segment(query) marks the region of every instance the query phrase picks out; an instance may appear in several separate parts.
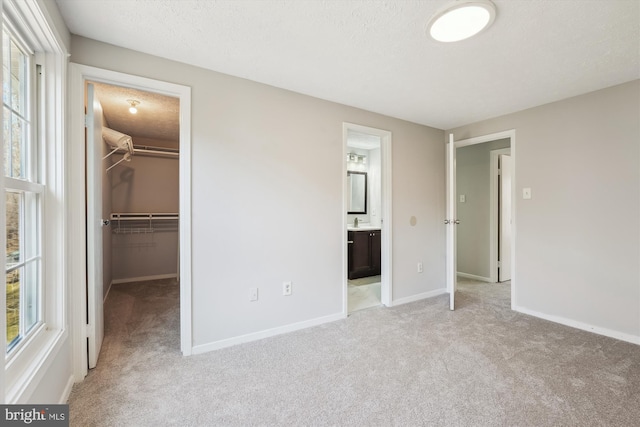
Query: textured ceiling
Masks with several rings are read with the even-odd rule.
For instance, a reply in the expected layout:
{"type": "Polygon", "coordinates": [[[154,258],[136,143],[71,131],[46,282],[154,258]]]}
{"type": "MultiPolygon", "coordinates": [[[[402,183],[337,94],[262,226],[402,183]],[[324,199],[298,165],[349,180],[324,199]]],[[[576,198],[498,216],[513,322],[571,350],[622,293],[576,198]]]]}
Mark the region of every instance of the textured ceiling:
{"type": "Polygon", "coordinates": [[[288,0],[127,0],[56,0],[71,33],[337,102],[444,129],[501,115],[640,78],[640,2],[635,0],[495,0],[498,15],[492,27],[477,37],[453,44],[438,43],[425,36],[426,22],[447,0],[390,0],[386,1],[288,0]]]}
{"type": "MultiPolygon", "coordinates": [[[[177,146],[179,139],[179,99],[145,91],[93,82],[96,97],[100,101],[108,127],[133,137],[140,137],[173,142],[177,146]],[[130,105],[127,100],[138,100],[137,114],[130,114],[129,109],[130,105]]],[[[161,146],[170,145],[165,143],[161,146]]]]}

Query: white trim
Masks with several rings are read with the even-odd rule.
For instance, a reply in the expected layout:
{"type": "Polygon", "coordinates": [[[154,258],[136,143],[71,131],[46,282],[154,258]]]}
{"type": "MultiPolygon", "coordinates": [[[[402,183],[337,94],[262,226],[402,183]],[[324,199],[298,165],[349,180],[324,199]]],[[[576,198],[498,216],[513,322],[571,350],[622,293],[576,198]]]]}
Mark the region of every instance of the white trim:
{"type": "Polygon", "coordinates": [[[498,198],[499,190],[499,178],[498,174],[499,166],[499,155],[506,154],[510,155],[512,150],[509,148],[490,150],[490,224],[489,228],[490,244],[490,248],[489,267],[491,282],[498,283],[498,274],[499,220],[498,198]]]}
{"type": "Polygon", "coordinates": [[[559,316],[543,313],[533,310],[518,306],[514,306],[512,310],[528,315],[585,331],[605,336],[634,344],[640,345],[640,336],[638,336],[596,326],[559,316]]]}
{"type": "Polygon", "coordinates": [[[58,401],[58,404],[65,404],[67,403],[74,384],[74,376],[70,375],[65,387],[58,401]]]}
{"type": "Polygon", "coordinates": [[[5,386],[8,386],[5,395],[5,402],[11,404],[27,402],[33,393],[38,387],[43,378],[57,357],[68,337],[67,331],[51,330],[47,330],[42,333],[39,339],[44,341],[44,345],[37,345],[37,352],[26,360],[22,356],[29,356],[30,352],[26,352],[16,357],[14,357],[10,365],[19,364],[22,369],[18,369],[16,377],[9,378],[7,373],[5,386]]]}
{"type": "MultiPolygon", "coordinates": [[[[70,73],[69,128],[69,183],[84,182],[85,157],[84,130],[84,86],[86,80],[133,88],[180,98],[180,182],[179,186],[180,232],[180,318],[181,350],[184,356],[192,354],[192,312],[191,289],[191,93],[190,87],[79,64],[71,63],[69,69],[70,73]]],[[[86,360],[86,301],[85,297],[86,269],[84,262],[77,262],[86,258],[84,205],[85,201],[84,186],[69,186],[69,252],[69,275],[73,290],[72,300],[73,348],[73,362],[75,381],[81,381],[87,373],[86,360]]]]}
{"type": "Polygon", "coordinates": [[[392,296],[392,219],[392,133],[389,131],[351,123],[343,121],[343,148],[342,152],[343,196],[342,214],[343,220],[341,233],[343,245],[343,315],[348,315],[348,259],[347,226],[347,177],[346,170],[347,138],[349,130],[372,135],[380,137],[381,161],[382,222],[381,231],[381,304],[388,307],[393,306],[394,302],[392,296]]]}
{"type": "Polygon", "coordinates": [[[497,283],[491,277],[487,277],[461,272],[457,272],[457,276],[472,280],[480,281],[484,282],[493,283],[497,283]]]}
{"type": "Polygon", "coordinates": [[[131,278],[117,279],[112,280],[109,288],[113,284],[120,284],[137,282],[144,281],[157,280],[171,278],[178,278],[176,273],[171,274],[167,274],[155,275],[135,277],[131,278]]]}
{"type": "Polygon", "coordinates": [[[516,251],[517,218],[516,214],[517,198],[516,172],[517,168],[516,145],[516,130],[512,129],[486,135],[455,141],[456,148],[508,138],[510,139],[510,147],[512,162],[512,217],[512,237],[511,242],[512,246],[511,257],[511,308],[515,310],[517,298],[517,290],[516,251]]]}
{"type": "Polygon", "coordinates": [[[236,345],[254,341],[300,330],[348,318],[342,313],[326,316],[270,329],[248,334],[200,345],[193,346],[193,354],[200,354],[236,345]]]}
{"type": "Polygon", "coordinates": [[[446,287],[431,291],[418,294],[403,298],[397,299],[393,301],[394,306],[415,302],[421,300],[430,298],[449,293],[448,289],[446,287]]]}

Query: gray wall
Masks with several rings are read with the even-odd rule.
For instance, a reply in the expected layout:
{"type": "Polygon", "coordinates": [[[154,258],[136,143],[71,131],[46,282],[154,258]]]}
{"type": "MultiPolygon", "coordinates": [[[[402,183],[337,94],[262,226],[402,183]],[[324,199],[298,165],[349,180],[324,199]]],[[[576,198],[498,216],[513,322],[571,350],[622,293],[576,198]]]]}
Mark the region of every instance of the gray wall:
{"type": "Polygon", "coordinates": [[[452,130],[456,140],[489,134],[510,129],[516,129],[515,158],[516,211],[515,244],[516,262],[515,266],[516,302],[518,308],[606,332],[612,332],[640,341],[640,172],[640,81],[635,81],[452,130]],[[532,198],[524,201],[521,196],[523,186],[532,188],[532,198]]]}
{"type": "Polygon", "coordinates": [[[457,269],[458,273],[464,273],[489,279],[491,274],[490,257],[490,188],[491,184],[490,151],[509,147],[509,139],[495,141],[458,148],[456,154],[457,217],[461,221],[457,229],[457,269]],[[460,201],[459,195],[465,195],[466,200],[463,204],[460,201]]]}
{"type": "Polygon", "coordinates": [[[342,313],[343,213],[342,196],[344,168],[342,133],[343,121],[392,131],[393,137],[392,157],[393,161],[393,301],[444,289],[444,135],[442,131],[222,74],[73,36],[71,62],[187,85],[192,88],[192,148],[191,171],[192,193],[192,250],[193,336],[195,345],[203,345],[243,335],[342,313]],[[293,296],[282,297],[282,281],[293,281],[293,296]],[[248,290],[252,286],[260,289],[258,302],[248,302],[248,290]],[[421,274],[416,271],[417,261],[424,262],[425,271],[421,274]],[[411,216],[418,218],[415,226],[409,225],[411,216]]]}

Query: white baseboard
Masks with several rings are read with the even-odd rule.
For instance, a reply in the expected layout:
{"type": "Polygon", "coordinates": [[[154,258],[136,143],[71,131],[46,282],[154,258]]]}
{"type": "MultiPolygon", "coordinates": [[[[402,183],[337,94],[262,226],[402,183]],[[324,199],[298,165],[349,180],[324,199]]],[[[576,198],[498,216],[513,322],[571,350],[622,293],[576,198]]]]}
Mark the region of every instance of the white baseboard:
{"type": "Polygon", "coordinates": [[[200,354],[240,344],[258,340],[311,327],[347,318],[343,313],[332,315],[318,318],[292,324],[265,330],[240,336],[195,346],[192,349],[192,355],[200,354]]]}
{"type": "Polygon", "coordinates": [[[640,336],[637,336],[617,331],[588,324],[559,316],[551,315],[539,312],[515,305],[512,310],[522,313],[571,327],[594,333],[634,344],[640,345],[640,336]]]}
{"type": "Polygon", "coordinates": [[[61,404],[65,404],[67,403],[74,384],[74,377],[75,376],[71,375],[70,376],[65,387],[61,396],[58,403],[61,404]]]}
{"type": "Polygon", "coordinates": [[[470,274],[462,272],[457,272],[457,275],[464,278],[472,280],[480,281],[485,282],[494,283],[494,281],[487,277],[470,274]]]}
{"type": "Polygon", "coordinates": [[[395,306],[413,302],[429,298],[448,293],[447,288],[442,288],[431,291],[415,295],[408,297],[397,299],[392,301],[392,306],[395,306]]]}
{"type": "Polygon", "coordinates": [[[168,274],[156,275],[136,277],[132,278],[116,279],[112,280],[111,284],[116,284],[129,283],[143,281],[155,280],[171,278],[177,278],[177,273],[171,273],[173,274],[168,274]]]}

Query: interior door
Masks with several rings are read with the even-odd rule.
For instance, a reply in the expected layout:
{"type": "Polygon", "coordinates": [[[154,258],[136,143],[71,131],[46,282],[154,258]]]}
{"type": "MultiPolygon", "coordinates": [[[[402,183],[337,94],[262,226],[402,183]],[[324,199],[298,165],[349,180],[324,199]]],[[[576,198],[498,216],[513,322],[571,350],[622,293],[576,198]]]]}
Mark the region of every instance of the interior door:
{"type": "Polygon", "coordinates": [[[447,207],[446,211],[447,215],[445,220],[446,232],[446,275],[447,289],[450,294],[450,310],[455,310],[455,293],[457,285],[456,264],[456,227],[458,223],[456,209],[456,149],[453,134],[450,134],[447,146],[446,182],[447,196],[447,207]]]}
{"type": "Polygon", "coordinates": [[[511,211],[512,163],[512,158],[508,155],[499,155],[500,179],[500,192],[499,196],[500,206],[500,223],[499,230],[500,234],[499,243],[499,260],[500,264],[498,281],[501,282],[511,280],[511,231],[512,225],[511,211]]]}
{"type": "Polygon", "coordinates": [[[102,224],[102,148],[104,143],[102,136],[102,120],[103,114],[101,105],[94,95],[94,88],[92,84],[87,84],[86,129],[86,168],[87,226],[87,307],[88,367],[92,369],[96,366],[104,334],[103,299],[103,265],[102,224]]]}

